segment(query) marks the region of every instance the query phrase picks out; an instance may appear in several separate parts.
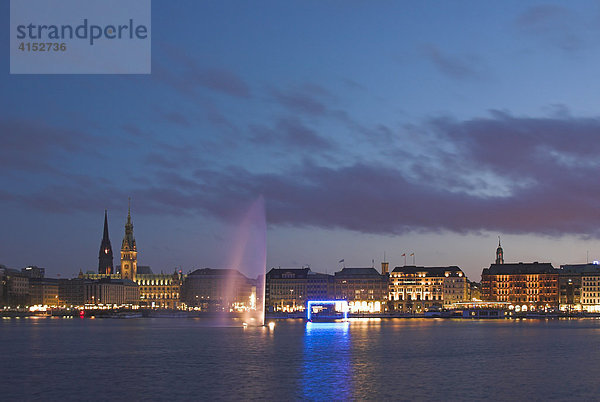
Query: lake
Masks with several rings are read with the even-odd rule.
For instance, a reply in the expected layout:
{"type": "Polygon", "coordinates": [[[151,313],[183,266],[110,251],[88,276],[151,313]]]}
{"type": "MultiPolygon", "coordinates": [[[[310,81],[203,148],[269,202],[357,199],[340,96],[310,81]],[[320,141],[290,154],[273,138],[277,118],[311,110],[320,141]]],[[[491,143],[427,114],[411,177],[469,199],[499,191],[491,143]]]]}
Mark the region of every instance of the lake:
{"type": "Polygon", "coordinates": [[[236,321],[221,322],[199,318],[79,319],[44,318],[40,319],[0,319],[0,367],[2,400],[287,400],[444,400],[489,399],[497,400],[598,399],[600,371],[600,319],[535,320],[364,319],[343,323],[306,323],[302,320],[278,320],[273,327],[243,327],[236,321]]]}

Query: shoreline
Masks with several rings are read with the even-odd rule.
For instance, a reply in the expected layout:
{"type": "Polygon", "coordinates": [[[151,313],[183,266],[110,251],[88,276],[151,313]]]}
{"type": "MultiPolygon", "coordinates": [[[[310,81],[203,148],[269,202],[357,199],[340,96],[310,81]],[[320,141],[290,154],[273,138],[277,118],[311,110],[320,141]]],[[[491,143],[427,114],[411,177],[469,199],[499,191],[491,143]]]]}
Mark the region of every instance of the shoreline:
{"type": "MultiPolygon", "coordinates": [[[[125,309],[101,310],[55,309],[44,312],[16,310],[0,310],[0,318],[4,319],[17,318],[92,318],[155,318],[225,318],[242,320],[247,316],[243,313],[231,313],[173,310],[163,309],[125,309]]],[[[435,315],[400,313],[360,314],[349,314],[348,319],[413,319],[417,318],[438,319],[481,320],[526,319],[565,319],[588,318],[600,318],[600,313],[588,313],[582,312],[572,313],[515,313],[501,317],[463,317],[458,310],[449,314],[435,315]]],[[[307,319],[304,313],[266,313],[265,320],[307,319]]]]}

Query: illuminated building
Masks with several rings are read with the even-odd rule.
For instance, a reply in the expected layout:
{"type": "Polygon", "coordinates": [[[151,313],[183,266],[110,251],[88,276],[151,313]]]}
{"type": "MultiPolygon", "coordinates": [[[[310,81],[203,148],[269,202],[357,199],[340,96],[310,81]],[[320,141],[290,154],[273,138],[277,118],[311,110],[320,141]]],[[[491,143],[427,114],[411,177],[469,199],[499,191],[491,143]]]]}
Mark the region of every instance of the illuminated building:
{"type": "Polygon", "coordinates": [[[187,275],[183,285],[182,300],[188,307],[197,308],[203,311],[223,312],[244,311],[256,309],[256,288],[255,281],[246,277],[236,269],[217,269],[205,268],[196,270],[187,275]]]}
{"type": "Polygon", "coordinates": [[[481,285],[482,299],[488,301],[510,302],[518,310],[535,310],[551,308],[557,308],[559,303],[558,292],[558,282],[559,272],[549,263],[535,263],[501,264],[491,264],[489,268],[483,269],[481,285]]]}
{"type": "Polygon", "coordinates": [[[448,307],[455,303],[466,301],[468,297],[468,288],[467,279],[462,270],[458,266],[438,267],[428,267],[404,266],[395,268],[391,273],[389,279],[389,304],[394,311],[408,313],[420,313],[431,307],[448,307]]]}
{"type": "MultiPolygon", "coordinates": [[[[593,276],[595,274],[600,273],[600,266],[595,264],[573,264],[569,265],[562,265],[558,271],[559,273],[559,299],[560,309],[564,311],[570,311],[575,310],[580,311],[583,309],[582,304],[582,277],[587,274],[591,274],[593,276]]],[[[586,292],[586,294],[592,294],[595,292],[586,292]]],[[[584,299],[588,300],[591,298],[587,297],[584,299]]]]}
{"type": "Polygon", "coordinates": [[[386,311],[387,307],[388,291],[388,277],[379,273],[375,268],[345,268],[334,274],[335,300],[347,300],[349,307],[351,313],[380,313],[386,311]]]}
{"type": "Polygon", "coordinates": [[[112,248],[109,237],[107,217],[107,212],[105,209],[103,236],[100,247],[99,252],[99,257],[98,274],[109,274],[115,273],[113,266],[113,253],[112,248]]]}
{"type": "Polygon", "coordinates": [[[584,273],[581,278],[581,302],[582,310],[589,312],[600,313],[600,273],[584,273]]]}
{"type": "Polygon", "coordinates": [[[58,280],[50,278],[30,278],[29,283],[29,292],[30,296],[29,305],[59,306],[58,292],[59,288],[58,280]]]}
{"type": "Polygon", "coordinates": [[[118,279],[105,278],[94,281],[84,282],[84,294],[85,304],[109,306],[137,306],[139,303],[139,288],[136,283],[128,279],[118,279]]]}
{"type": "Polygon", "coordinates": [[[308,297],[307,293],[308,277],[311,271],[310,268],[303,268],[299,269],[295,268],[273,268],[266,274],[265,303],[265,307],[267,311],[280,312],[289,312],[304,311],[308,297]]]}
{"type": "Polygon", "coordinates": [[[477,301],[481,300],[482,297],[481,292],[481,284],[479,283],[467,280],[468,288],[469,293],[468,294],[467,301],[477,301]]]}
{"type": "Polygon", "coordinates": [[[150,267],[143,267],[145,273],[137,273],[134,282],[138,283],[140,294],[140,306],[154,308],[169,308],[174,309],[180,307],[180,296],[183,279],[182,273],[176,271],[172,274],[153,274],[150,267]]]}
{"type": "Polygon", "coordinates": [[[122,242],[121,253],[121,278],[126,279],[135,280],[137,272],[137,249],[135,239],[133,235],[133,225],[131,220],[130,207],[129,204],[127,220],[125,227],[125,234],[122,242]]]}

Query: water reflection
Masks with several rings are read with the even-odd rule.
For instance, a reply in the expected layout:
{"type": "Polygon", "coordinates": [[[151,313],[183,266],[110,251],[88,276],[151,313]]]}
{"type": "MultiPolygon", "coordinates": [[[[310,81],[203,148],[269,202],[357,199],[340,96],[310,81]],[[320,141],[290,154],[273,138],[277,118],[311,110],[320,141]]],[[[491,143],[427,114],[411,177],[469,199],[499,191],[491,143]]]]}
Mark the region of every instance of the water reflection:
{"type": "Polygon", "coordinates": [[[302,377],[303,399],[320,400],[352,399],[352,377],[350,360],[351,354],[351,341],[348,322],[332,323],[315,323],[307,322],[304,336],[302,377]]]}

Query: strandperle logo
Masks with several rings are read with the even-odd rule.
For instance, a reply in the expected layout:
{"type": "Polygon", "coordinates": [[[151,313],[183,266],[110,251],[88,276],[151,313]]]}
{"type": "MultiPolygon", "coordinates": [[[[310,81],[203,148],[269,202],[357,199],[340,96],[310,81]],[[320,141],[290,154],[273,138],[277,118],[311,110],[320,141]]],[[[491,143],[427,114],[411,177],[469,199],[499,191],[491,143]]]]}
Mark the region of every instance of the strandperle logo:
{"type": "Polygon", "coordinates": [[[10,33],[10,74],[149,74],[151,70],[151,0],[11,0],[10,33]]]}
{"type": "Polygon", "coordinates": [[[103,25],[89,24],[87,17],[80,25],[75,26],[69,25],[64,25],[38,24],[30,23],[26,25],[19,25],[16,27],[17,33],[17,39],[49,41],[71,39],[80,39],[89,40],[89,45],[94,45],[94,41],[101,39],[113,40],[116,39],[148,39],[148,27],[142,24],[135,24],[133,19],[129,19],[128,24],[116,25],[103,25]]]}

